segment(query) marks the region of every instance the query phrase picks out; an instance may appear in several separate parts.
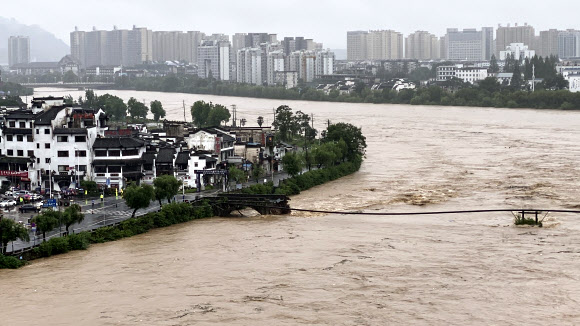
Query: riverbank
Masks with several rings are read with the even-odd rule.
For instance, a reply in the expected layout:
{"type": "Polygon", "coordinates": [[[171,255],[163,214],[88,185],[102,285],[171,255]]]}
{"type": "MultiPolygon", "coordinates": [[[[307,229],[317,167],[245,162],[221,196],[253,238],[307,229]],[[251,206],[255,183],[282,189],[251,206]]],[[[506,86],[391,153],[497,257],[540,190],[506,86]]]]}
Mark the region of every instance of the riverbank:
{"type": "MultiPolygon", "coordinates": [[[[87,250],[91,244],[113,241],[147,232],[156,228],[161,228],[198,219],[214,217],[215,213],[212,208],[206,201],[202,201],[201,205],[193,206],[189,203],[174,203],[163,205],[159,212],[154,212],[120,222],[116,225],[101,227],[92,232],[85,231],[61,237],[52,238],[32,250],[19,254],[19,257],[5,256],[0,254],[0,269],[15,269],[26,265],[28,261],[65,253],[76,250],[87,250]]],[[[357,160],[353,162],[345,162],[336,166],[306,172],[302,174],[285,180],[276,188],[272,183],[262,184],[256,184],[242,190],[243,194],[278,194],[295,195],[312,187],[352,174],[360,169],[362,160],[357,160]]]]}
{"type": "Polygon", "coordinates": [[[340,93],[336,90],[326,93],[310,87],[287,89],[275,86],[259,86],[233,83],[211,82],[184,77],[168,76],[153,78],[141,78],[133,80],[124,80],[116,84],[115,90],[154,91],[161,92],[224,96],[289,100],[356,103],[393,104],[483,107],[580,110],[580,93],[572,93],[567,90],[538,90],[534,92],[522,91],[517,91],[510,87],[504,87],[496,82],[484,82],[478,87],[467,84],[455,85],[446,91],[438,86],[423,87],[416,89],[405,89],[399,92],[390,89],[372,90],[364,85],[352,89],[347,93],[340,93]]]}

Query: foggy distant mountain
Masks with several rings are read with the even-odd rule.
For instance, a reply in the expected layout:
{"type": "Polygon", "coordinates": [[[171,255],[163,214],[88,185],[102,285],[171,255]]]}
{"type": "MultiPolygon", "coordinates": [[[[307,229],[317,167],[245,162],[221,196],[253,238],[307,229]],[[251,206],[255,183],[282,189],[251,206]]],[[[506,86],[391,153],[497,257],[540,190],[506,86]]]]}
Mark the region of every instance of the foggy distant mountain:
{"type": "Polygon", "coordinates": [[[347,50],[345,49],[331,49],[332,52],[334,52],[336,61],[337,60],[346,60],[347,58],[347,50]]]}
{"type": "Polygon", "coordinates": [[[17,22],[17,20],[0,17],[0,65],[8,65],[8,40],[10,36],[29,36],[31,50],[30,57],[31,61],[42,62],[51,62],[58,61],[64,56],[70,53],[69,47],[66,43],[47,31],[36,25],[25,25],[17,22]]]}

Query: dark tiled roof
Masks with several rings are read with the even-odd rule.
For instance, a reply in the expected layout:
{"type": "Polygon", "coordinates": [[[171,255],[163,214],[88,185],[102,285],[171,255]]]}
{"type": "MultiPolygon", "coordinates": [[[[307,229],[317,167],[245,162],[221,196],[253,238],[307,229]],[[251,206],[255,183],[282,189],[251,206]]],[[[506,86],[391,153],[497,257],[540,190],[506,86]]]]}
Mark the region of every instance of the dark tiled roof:
{"type": "Polygon", "coordinates": [[[32,111],[24,110],[18,110],[8,114],[5,118],[7,120],[18,120],[31,119],[35,119],[37,115],[32,113],[32,111]]]}
{"type": "Polygon", "coordinates": [[[155,153],[145,153],[142,155],[142,159],[143,159],[145,164],[153,164],[154,162],[155,157],[155,153]]]}
{"type": "Polygon", "coordinates": [[[51,121],[55,119],[59,112],[65,108],[64,106],[53,106],[53,107],[46,111],[38,115],[35,120],[35,126],[44,125],[50,125],[51,121]]]}
{"type": "Polygon", "coordinates": [[[54,130],[54,134],[68,134],[66,135],[73,134],[81,134],[86,135],[87,133],[87,129],[83,128],[55,128],[54,130]]]}
{"type": "Polygon", "coordinates": [[[179,164],[188,164],[189,158],[189,152],[182,152],[178,153],[175,163],[176,165],[179,164]]]}
{"type": "Polygon", "coordinates": [[[4,134],[17,135],[32,135],[32,129],[28,128],[5,128],[3,131],[4,134]]]}
{"type": "Polygon", "coordinates": [[[93,148],[99,149],[100,148],[137,148],[145,146],[144,141],[135,138],[123,137],[119,137],[117,138],[97,138],[93,144],[93,148]]]}
{"type": "Polygon", "coordinates": [[[156,159],[156,164],[173,164],[173,161],[175,150],[174,148],[161,148],[158,153],[156,159]]]}

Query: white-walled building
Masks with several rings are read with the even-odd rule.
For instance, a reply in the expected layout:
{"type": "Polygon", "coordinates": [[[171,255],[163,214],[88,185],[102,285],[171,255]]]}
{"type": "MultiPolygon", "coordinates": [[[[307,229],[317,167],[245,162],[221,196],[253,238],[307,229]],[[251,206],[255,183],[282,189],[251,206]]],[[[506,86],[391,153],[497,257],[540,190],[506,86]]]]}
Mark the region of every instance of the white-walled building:
{"type": "Polygon", "coordinates": [[[325,51],[320,51],[316,52],[315,72],[315,76],[328,75],[332,75],[334,72],[334,66],[335,56],[333,52],[327,50],[325,51]]]}
{"type": "Polygon", "coordinates": [[[284,54],[282,50],[277,51],[269,52],[267,56],[267,85],[276,85],[276,73],[278,72],[285,71],[285,58],[284,54]]]}
{"type": "Polygon", "coordinates": [[[504,51],[500,51],[500,60],[505,61],[508,54],[516,60],[523,60],[527,58],[530,59],[535,56],[535,50],[530,50],[528,46],[521,43],[511,43],[504,51]]]}
{"type": "Polygon", "coordinates": [[[461,79],[465,82],[474,83],[483,80],[489,76],[487,68],[469,67],[463,67],[461,68],[457,68],[455,72],[455,77],[461,79]]]}
{"type": "Polygon", "coordinates": [[[262,77],[262,69],[266,69],[262,65],[262,59],[263,53],[262,49],[258,48],[244,48],[239,50],[238,49],[237,60],[237,82],[250,84],[257,85],[262,85],[263,82],[262,77]]]}
{"type": "Polygon", "coordinates": [[[569,83],[569,88],[570,92],[580,92],[580,73],[570,73],[565,77],[566,79],[569,83]]]}
{"type": "Polygon", "coordinates": [[[132,182],[139,183],[143,175],[143,164],[142,157],[146,149],[145,143],[141,140],[128,137],[118,137],[106,138],[102,137],[95,140],[92,148],[94,160],[92,161],[93,169],[93,179],[98,185],[103,186],[109,185],[113,188],[122,188],[126,187],[128,182],[132,182]]]}
{"type": "Polygon", "coordinates": [[[234,146],[235,138],[226,132],[216,128],[206,128],[190,134],[185,140],[188,144],[188,148],[197,151],[201,150],[210,152],[218,155],[218,163],[227,160],[228,157],[234,155],[234,146]]]}

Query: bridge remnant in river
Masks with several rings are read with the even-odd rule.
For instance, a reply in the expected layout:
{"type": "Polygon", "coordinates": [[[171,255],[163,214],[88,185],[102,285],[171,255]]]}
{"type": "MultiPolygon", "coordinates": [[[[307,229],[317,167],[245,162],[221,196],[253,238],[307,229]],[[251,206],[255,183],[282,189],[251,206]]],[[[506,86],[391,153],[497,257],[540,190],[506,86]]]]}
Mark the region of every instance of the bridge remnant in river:
{"type": "Polygon", "coordinates": [[[232,211],[240,210],[246,208],[251,208],[263,215],[278,215],[289,214],[291,211],[290,207],[288,203],[290,199],[287,195],[271,195],[249,194],[226,193],[222,193],[215,196],[202,198],[196,201],[207,201],[211,205],[215,215],[224,217],[229,216],[232,211]]]}

